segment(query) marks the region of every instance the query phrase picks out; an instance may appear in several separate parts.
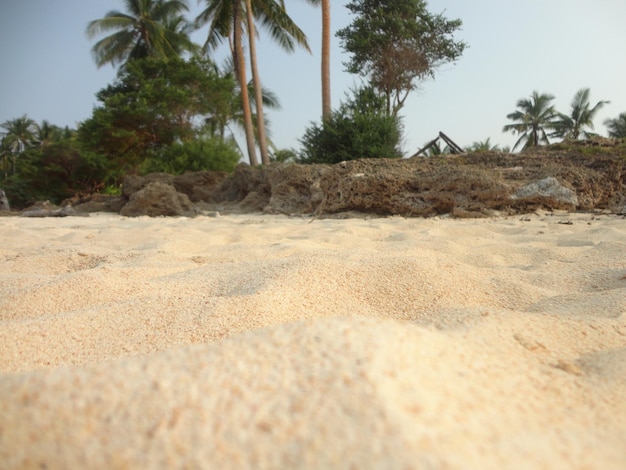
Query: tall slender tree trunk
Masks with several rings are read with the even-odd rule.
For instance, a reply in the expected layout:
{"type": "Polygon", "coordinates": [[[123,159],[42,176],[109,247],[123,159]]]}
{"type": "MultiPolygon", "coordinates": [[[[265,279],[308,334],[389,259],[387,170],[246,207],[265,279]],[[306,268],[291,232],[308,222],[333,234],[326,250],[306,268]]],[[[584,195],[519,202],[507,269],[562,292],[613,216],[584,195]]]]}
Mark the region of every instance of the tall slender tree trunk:
{"type": "Polygon", "coordinates": [[[258,165],[255,145],[254,132],[247,85],[246,70],[242,41],[242,19],[241,4],[238,0],[233,3],[234,13],[233,17],[234,21],[233,29],[234,45],[234,61],[241,90],[245,135],[250,164],[254,166],[258,165]]]}
{"type": "Polygon", "coordinates": [[[330,67],[331,27],[330,23],[331,19],[330,8],[330,0],[322,0],[322,56],[321,69],[322,91],[322,115],[323,119],[327,118],[331,113],[331,98],[330,75],[330,67]]]}
{"type": "Polygon", "coordinates": [[[261,154],[261,159],[263,164],[269,164],[270,162],[267,143],[264,116],[262,94],[262,88],[257,65],[254,21],[252,9],[252,0],[246,0],[246,6],[249,47],[251,70],[254,88],[256,109],[257,113],[257,124],[258,142],[261,154]]]}

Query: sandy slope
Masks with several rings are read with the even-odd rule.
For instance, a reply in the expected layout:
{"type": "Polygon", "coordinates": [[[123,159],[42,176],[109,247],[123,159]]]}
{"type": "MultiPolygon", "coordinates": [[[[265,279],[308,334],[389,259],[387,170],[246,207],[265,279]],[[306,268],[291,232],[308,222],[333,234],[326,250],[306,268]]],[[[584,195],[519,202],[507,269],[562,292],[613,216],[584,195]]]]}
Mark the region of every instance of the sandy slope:
{"type": "Polygon", "coordinates": [[[188,219],[128,219],[99,213],[88,218],[42,219],[0,218],[0,460],[5,467],[95,468],[441,468],[626,468],[626,218],[558,213],[502,219],[457,220],[425,219],[317,220],[254,215],[188,219]]]}

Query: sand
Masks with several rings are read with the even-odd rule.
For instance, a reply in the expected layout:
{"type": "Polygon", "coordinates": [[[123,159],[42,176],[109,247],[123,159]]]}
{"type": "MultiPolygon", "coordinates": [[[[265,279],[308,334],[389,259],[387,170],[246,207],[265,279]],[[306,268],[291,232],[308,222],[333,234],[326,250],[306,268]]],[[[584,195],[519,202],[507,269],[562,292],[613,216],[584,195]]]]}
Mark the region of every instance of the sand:
{"type": "Polygon", "coordinates": [[[101,213],[82,218],[0,218],[0,468],[263,468],[358,469],[626,468],[626,218],[613,215],[571,214],[560,212],[503,218],[462,220],[385,218],[329,220],[259,215],[186,218],[126,218],[101,213]]]}

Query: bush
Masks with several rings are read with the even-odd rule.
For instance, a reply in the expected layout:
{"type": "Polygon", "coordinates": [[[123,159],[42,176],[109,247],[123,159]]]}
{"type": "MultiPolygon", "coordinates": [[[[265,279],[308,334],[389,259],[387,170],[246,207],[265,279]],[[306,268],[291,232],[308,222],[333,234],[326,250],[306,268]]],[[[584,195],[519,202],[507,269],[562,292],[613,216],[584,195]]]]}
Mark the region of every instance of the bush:
{"type": "Polygon", "coordinates": [[[17,162],[16,174],[1,182],[6,192],[12,206],[16,208],[25,207],[37,201],[48,200],[57,204],[70,197],[87,195],[96,192],[106,184],[106,161],[103,156],[81,151],[79,144],[75,140],[67,139],[43,147],[31,148],[18,157],[17,162]]]}
{"type": "Polygon", "coordinates": [[[182,143],[178,143],[162,149],[153,157],[146,160],[141,167],[140,173],[144,174],[156,172],[163,172],[175,175],[182,174],[188,171],[220,171],[233,172],[239,161],[241,156],[233,141],[225,141],[220,138],[205,138],[182,143]]]}
{"type": "Polygon", "coordinates": [[[355,91],[355,97],[350,101],[341,105],[339,109],[335,111],[320,125],[314,123],[308,128],[300,141],[303,147],[300,157],[301,163],[322,163],[333,164],[343,161],[364,158],[400,158],[402,154],[399,147],[402,133],[399,117],[387,114],[384,99],[376,95],[372,89],[366,88],[355,91]]]}

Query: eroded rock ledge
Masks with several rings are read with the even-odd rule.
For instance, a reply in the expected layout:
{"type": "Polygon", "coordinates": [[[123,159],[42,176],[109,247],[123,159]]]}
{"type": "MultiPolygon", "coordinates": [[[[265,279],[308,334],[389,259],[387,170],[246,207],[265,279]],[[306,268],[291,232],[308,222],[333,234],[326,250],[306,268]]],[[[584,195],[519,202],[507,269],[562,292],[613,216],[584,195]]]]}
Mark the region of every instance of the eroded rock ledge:
{"type": "Polygon", "coordinates": [[[445,213],[458,217],[480,217],[502,214],[526,213],[536,209],[595,210],[599,209],[621,214],[626,213],[626,157],[613,147],[590,152],[582,144],[560,149],[557,145],[538,152],[517,154],[489,153],[395,160],[377,159],[348,161],[333,165],[274,164],[260,167],[240,165],[233,174],[214,172],[201,172],[175,176],[160,173],[128,177],[124,180],[122,196],[117,198],[97,196],[74,203],[77,212],[111,211],[130,216],[190,216],[218,211],[222,213],[263,213],[336,217],[347,214],[364,213],[386,216],[427,217],[445,213]]]}

